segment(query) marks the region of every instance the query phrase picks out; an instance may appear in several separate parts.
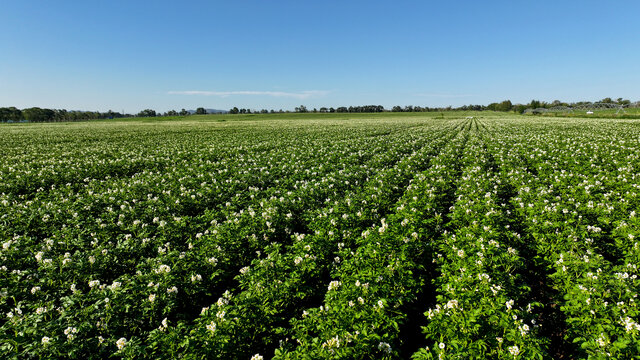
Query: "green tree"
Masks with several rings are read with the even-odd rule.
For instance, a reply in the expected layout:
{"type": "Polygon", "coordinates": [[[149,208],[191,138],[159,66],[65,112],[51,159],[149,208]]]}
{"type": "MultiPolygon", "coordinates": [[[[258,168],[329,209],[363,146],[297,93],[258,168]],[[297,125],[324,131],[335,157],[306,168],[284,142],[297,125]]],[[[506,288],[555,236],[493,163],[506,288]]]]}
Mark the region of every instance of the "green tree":
{"type": "Polygon", "coordinates": [[[68,114],[67,110],[63,109],[59,109],[61,110],[56,110],[55,113],[54,117],[55,121],[67,121],[68,119],[67,114],[68,116],[68,114]]]}
{"type": "Polygon", "coordinates": [[[196,114],[198,115],[202,115],[207,114],[206,108],[205,110],[203,107],[198,107],[196,110],[196,114]]]}
{"type": "Polygon", "coordinates": [[[513,106],[511,101],[509,100],[505,100],[498,104],[496,108],[497,111],[502,111],[504,112],[511,111],[512,107],[513,106]]]}
{"type": "Polygon", "coordinates": [[[18,121],[23,120],[23,118],[22,111],[14,107],[2,107],[4,108],[0,108],[0,121],[18,121]]]}
{"type": "Polygon", "coordinates": [[[155,110],[150,109],[146,109],[144,110],[143,110],[136,115],[139,117],[155,117],[156,115],[156,114],[155,110]]]}
{"type": "Polygon", "coordinates": [[[517,104],[513,106],[514,111],[521,114],[527,109],[527,106],[522,104],[517,104]]]}
{"type": "Polygon", "coordinates": [[[44,109],[37,107],[25,109],[22,112],[24,119],[30,122],[44,122],[53,120],[55,115],[54,111],[50,109],[44,109]]]}

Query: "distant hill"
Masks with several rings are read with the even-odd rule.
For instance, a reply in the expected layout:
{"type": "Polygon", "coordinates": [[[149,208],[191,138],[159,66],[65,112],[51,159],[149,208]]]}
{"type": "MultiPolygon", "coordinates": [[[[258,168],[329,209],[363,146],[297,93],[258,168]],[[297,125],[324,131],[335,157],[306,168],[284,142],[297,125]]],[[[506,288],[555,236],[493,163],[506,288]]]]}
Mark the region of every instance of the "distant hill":
{"type": "MultiPolygon", "coordinates": [[[[228,110],[210,109],[205,109],[207,112],[207,114],[213,114],[228,113],[228,110]]],[[[187,111],[191,114],[195,114],[196,112],[196,110],[189,110],[187,111]]]]}

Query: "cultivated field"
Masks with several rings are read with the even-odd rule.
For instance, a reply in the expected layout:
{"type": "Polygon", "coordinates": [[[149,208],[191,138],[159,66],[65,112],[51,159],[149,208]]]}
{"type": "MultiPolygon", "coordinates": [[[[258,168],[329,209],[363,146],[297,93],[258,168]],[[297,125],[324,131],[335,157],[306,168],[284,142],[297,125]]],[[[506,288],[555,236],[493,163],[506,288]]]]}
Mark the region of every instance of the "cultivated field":
{"type": "Polygon", "coordinates": [[[408,114],[335,114],[189,117],[184,119],[0,126],[0,359],[38,358],[264,359],[625,359],[640,358],[639,266],[640,262],[640,121],[631,119],[591,119],[475,114],[474,119],[460,113],[408,114]]]}

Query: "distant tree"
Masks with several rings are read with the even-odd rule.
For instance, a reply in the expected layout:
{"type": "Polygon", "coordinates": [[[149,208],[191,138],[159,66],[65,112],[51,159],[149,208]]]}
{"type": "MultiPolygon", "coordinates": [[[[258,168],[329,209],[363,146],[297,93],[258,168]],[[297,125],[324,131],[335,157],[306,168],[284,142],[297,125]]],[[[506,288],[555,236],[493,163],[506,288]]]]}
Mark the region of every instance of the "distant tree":
{"type": "Polygon", "coordinates": [[[178,114],[178,112],[174,110],[171,110],[167,112],[166,115],[169,116],[177,116],[178,114]]]}
{"type": "Polygon", "coordinates": [[[184,116],[190,115],[189,114],[189,113],[186,109],[182,108],[179,114],[179,115],[184,116]]]}
{"type": "Polygon", "coordinates": [[[318,110],[322,113],[324,113],[328,112],[328,109],[326,107],[322,107],[318,110]]]}
{"type": "Polygon", "coordinates": [[[23,118],[22,111],[14,107],[2,107],[4,108],[0,108],[0,121],[18,121],[23,120],[23,118]]]}
{"type": "Polygon", "coordinates": [[[527,109],[527,105],[519,104],[517,104],[513,106],[514,111],[521,114],[527,109]]]}
{"type": "Polygon", "coordinates": [[[22,112],[24,119],[30,122],[43,122],[50,121],[54,120],[55,112],[50,109],[44,109],[37,107],[25,109],[22,112]]]}
{"type": "Polygon", "coordinates": [[[144,110],[143,110],[136,115],[139,117],[155,117],[156,115],[156,114],[155,110],[150,109],[146,109],[144,110]]]}
{"type": "Polygon", "coordinates": [[[308,111],[308,110],[305,105],[300,105],[300,106],[295,108],[295,112],[302,113],[307,113],[308,111]]]}
{"type": "Polygon", "coordinates": [[[229,114],[237,114],[239,113],[239,109],[237,107],[233,107],[233,108],[229,110],[229,114]]]}
{"type": "Polygon", "coordinates": [[[76,121],[79,119],[78,114],[78,112],[74,111],[68,111],[68,112],[66,115],[66,119],[69,121],[76,121]]]}
{"type": "Polygon", "coordinates": [[[361,106],[351,106],[348,108],[348,112],[353,113],[368,113],[383,112],[385,108],[381,105],[363,105],[361,106]]]}
{"type": "Polygon", "coordinates": [[[620,105],[627,105],[631,104],[631,101],[629,100],[623,99],[622,97],[615,99],[615,103],[619,104],[620,105]]]}
{"type": "MultiPolygon", "coordinates": [[[[107,110],[109,111],[102,116],[102,117],[110,119],[119,118],[123,115],[117,112],[113,112],[112,110],[107,110]]],[[[67,111],[65,110],[64,110],[65,112],[67,111]]]]}
{"type": "Polygon", "coordinates": [[[528,107],[533,109],[542,107],[541,106],[541,102],[537,100],[531,100],[531,101],[528,107]]]}
{"type": "Polygon", "coordinates": [[[196,110],[196,114],[198,115],[202,115],[207,114],[206,108],[205,110],[203,107],[198,107],[196,110]]]}
{"type": "Polygon", "coordinates": [[[330,113],[333,113],[337,111],[332,107],[330,107],[329,110],[330,113]]]}
{"type": "Polygon", "coordinates": [[[508,112],[506,111],[511,111],[512,107],[512,103],[510,100],[506,100],[504,101],[503,101],[496,106],[496,110],[499,111],[508,112]]]}
{"type": "MultiPolygon", "coordinates": [[[[67,121],[67,119],[68,111],[64,109],[57,109],[59,110],[54,110],[54,114],[53,121],[61,122],[62,121],[67,121]]],[[[110,112],[106,113],[105,112],[105,117],[109,116],[113,116],[111,110],[108,111],[110,112]]]]}
{"type": "Polygon", "coordinates": [[[611,98],[607,97],[608,98],[605,98],[599,101],[602,103],[613,103],[613,100],[611,98]]]}

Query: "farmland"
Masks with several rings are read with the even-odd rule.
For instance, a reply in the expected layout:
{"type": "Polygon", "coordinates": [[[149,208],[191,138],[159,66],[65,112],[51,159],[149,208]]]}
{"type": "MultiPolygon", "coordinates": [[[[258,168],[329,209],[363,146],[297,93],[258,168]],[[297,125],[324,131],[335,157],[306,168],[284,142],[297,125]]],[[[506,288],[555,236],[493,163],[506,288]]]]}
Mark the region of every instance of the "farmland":
{"type": "Polygon", "coordinates": [[[0,125],[0,358],[40,358],[281,359],[554,359],[640,359],[640,311],[638,304],[640,249],[640,122],[632,119],[593,119],[495,115],[491,113],[451,114],[328,114],[249,116],[194,116],[186,119],[105,121],[90,123],[0,125]]]}

